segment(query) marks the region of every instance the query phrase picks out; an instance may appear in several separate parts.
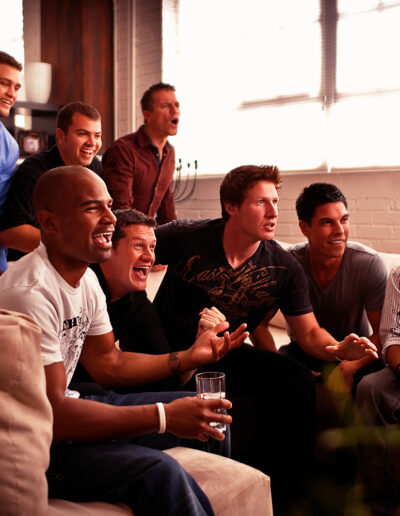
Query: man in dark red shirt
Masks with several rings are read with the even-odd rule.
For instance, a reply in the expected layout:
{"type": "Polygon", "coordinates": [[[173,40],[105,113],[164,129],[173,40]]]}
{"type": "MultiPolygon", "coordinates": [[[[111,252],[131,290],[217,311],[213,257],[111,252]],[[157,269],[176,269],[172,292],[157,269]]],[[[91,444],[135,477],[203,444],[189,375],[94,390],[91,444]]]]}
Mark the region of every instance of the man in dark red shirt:
{"type": "Polygon", "coordinates": [[[114,208],[134,208],[152,217],[156,217],[158,224],[164,224],[177,218],[171,185],[175,167],[175,150],[167,141],[168,136],[177,135],[180,114],[179,103],[176,98],[174,86],[163,83],[159,83],[150,87],[144,94],[141,100],[141,106],[144,118],[144,124],[135,132],[117,139],[104,154],[103,161],[104,179],[114,203],[114,208]]]}

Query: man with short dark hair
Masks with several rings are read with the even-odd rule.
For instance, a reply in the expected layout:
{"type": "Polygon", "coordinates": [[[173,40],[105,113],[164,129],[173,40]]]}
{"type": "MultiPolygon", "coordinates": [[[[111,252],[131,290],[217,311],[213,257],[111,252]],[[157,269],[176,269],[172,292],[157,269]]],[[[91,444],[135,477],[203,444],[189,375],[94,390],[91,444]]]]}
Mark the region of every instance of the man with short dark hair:
{"type": "MultiPolygon", "coordinates": [[[[368,339],[380,350],[379,328],[386,284],[386,267],[377,252],[357,242],[348,241],[350,225],[346,197],[335,185],[327,183],[314,183],[304,188],[295,203],[301,231],[307,239],[306,243],[291,246],[289,250],[302,266],[307,277],[313,311],[320,326],[325,329],[336,339],[340,341],[348,334],[353,333],[368,339]]],[[[332,366],[337,366],[338,381],[344,381],[344,386],[349,390],[356,386],[362,376],[383,367],[381,361],[370,355],[357,360],[337,362],[334,357],[328,358],[332,366]]],[[[291,333],[292,341],[289,345],[280,347],[280,352],[300,361],[312,370],[329,374],[333,367],[327,367],[327,359],[317,358],[311,349],[306,351],[300,347],[291,333]]]]}
{"type": "MultiPolygon", "coordinates": [[[[0,51],[0,116],[5,117],[9,116],[11,108],[17,99],[18,93],[21,87],[20,80],[20,74],[23,66],[7,53],[0,51]]],[[[7,194],[10,188],[11,180],[19,154],[19,148],[17,143],[0,120],[0,218],[3,213],[3,209],[7,194]]],[[[0,245],[0,273],[4,272],[7,268],[7,249],[2,245],[0,245]]]]}
{"type": "Polygon", "coordinates": [[[102,178],[80,165],[52,169],[39,178],[34,191],[34,211],[41,228],[42,240],[38,248],[21,259],[0,279],[0,304],[2,308],[27,314],[39,324],[43,331],[41,338],[41,356],[45,371],[47,395],[52,406],[54,419],[50,466],[47,473],[50,497],[84,501],[102,501],[127,504],[136,515],[157,514],[188,516],[213,515],[209,501],[192,477],[178,464],[161,450],[187,443],[194,447],[201,447],[198,440],[205,442],[212,436],[215,447],[224,442],[226,436],[210,424],[216,422],[231,424],[231,417],[215,411],[230,408],[232,403],[224,399],[201,399],[191,393],[180,392],[117,394],[110,389],[116,386],[144,385],[211,362],[242,343],[246,336],[243,325],[232,335],[225,331],[229,325],[224,322],[200,336],[190,348],[173,356],[169,354],[151,355],[122,352],[117,348],[107,312],[105,299],[94,273],[88,268],[89,264],[106,261],[110,257],[115,218],[111,210],[112,202],[102,178]],[[78,360],[82,362],[94,379],[107,390],[97,395],[83,396],[69,387],[78,360]],[[217,332],[225,332],[221,338],[217,332]]]}
{"type": "Polygon", "coordinates": [[[5,204],[4,214],[0,221],[0,243],[20,253],[10,252],[10,258],[15,259],[23,253],[30,252],[38,246],[40,241],[40,231],[33,211],[32,202],[33,189],[40,176],[47,170],[64,165],[79,165],[87,167],[102,177],[102,166],[96,155],[100,150],[102,143],[101,117],[97,109],[90,105],[77,100],[66,105],[57,114],[56,144],[50,150],[39,152],[25,159],[14,175],[5,204]]]}
{"type": "MultiPolygon", "coordinates": [[[[93,264],[91,267],[95,272],[106,297],[107,307],[115,338],[122,350],[150,354],[169,353],[173,351],[166,338],[157,312],[146,293],[147,281],[155,260],[156,240],[154,230],[156,223],[154,219],[134,209],[115,210],[116,223],[112,241],[111,257],[105,262],[93,264]]],[[[192,377],[193,371],[186,371],[181,375],[177,375],[148,386],[148,390],[179,390],[192,377]]],[[[226,318],[215,308],[203,308],[199,318],[197,337],[204,331],[212,328],[226,318]]],[[[85,388],[90,393],[97,388],[79,363],[72,381],[81,389],[85,388]]]]}
{"type": "Polygon", "coordinates": [[[103,159],[104,179],[113,198],[115,208],[120,209],[134,208],[148,215],[156,218],[159,225],[177,219],[171,184],[175,168],[175,151],[168,141],[168,137],[177,134],[180,114],[179,103],[176,98],[174,86],[163,83],[158,83],[150,87],[143,95],[141,105],[145,123],[135,132],[124,136],[116,140],[104,154],[103,159]]]}

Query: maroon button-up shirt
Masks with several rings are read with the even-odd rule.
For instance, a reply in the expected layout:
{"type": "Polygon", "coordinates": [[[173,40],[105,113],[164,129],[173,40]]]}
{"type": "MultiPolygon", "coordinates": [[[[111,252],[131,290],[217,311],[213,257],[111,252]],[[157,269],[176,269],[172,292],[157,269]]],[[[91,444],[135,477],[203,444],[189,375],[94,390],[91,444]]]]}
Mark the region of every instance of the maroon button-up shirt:
{"type": "Polygon", "coordinates": [[[163,149],[163,155],[159,158],[157,149],[146,134],[142,125],[137,132],[126,135],[116,140],[103,155],[103,177],[113,201],[113,207],[117,209],[126,208],[134,208],[152,217],[156,216],[158,224],[166,223],[177,218],[171,185],[175,167],[175,152],[173,147],[167,142],[163,149]]]}

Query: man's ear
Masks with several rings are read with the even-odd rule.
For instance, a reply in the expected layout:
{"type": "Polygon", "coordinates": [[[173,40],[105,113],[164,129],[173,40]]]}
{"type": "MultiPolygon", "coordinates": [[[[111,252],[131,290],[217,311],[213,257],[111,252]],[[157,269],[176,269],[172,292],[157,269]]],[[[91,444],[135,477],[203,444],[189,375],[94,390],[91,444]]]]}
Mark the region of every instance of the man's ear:
{"type": "Polygon", "coordinates": [[[149,110],[143,110],[142,112],[145,124],[147,124],[149,120],[151,111],[149,110]]]}
{"type": "Polygon", "coordinates": [[[42,230],[48,233],[55,233],[57,227],[55,221],[54,213],[49,210],[45,209],[42,209],[37,212],[36,217],[39,224],[42,230]]]}
{"type": "Polygon", "coordinates": [[[300,220],[299,223],[299,227],[304,236],[308,238],[308,237],[310,233],[310,227],[306,221],[300,220]]]}
{"type": "Polygon", "coordinates": [[[61,128],[57,128],[56,131],[56,142],[58,146],[63,140],[65,135],[61,128]]]}
{"type": "Polygon", "coordinates": [[[230,216],[234,215],[237,211],[238,206],[228,202],[224,202],[224,207],[226,211],[230,216]]]}

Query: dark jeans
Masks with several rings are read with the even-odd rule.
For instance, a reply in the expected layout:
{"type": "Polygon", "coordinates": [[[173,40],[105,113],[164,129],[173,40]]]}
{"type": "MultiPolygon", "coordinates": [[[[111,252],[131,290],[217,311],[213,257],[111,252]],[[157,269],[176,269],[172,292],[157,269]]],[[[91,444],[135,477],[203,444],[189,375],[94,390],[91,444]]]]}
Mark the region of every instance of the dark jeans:
{"type": "Polygon", "coordinates": [[[315,382],[309,370],[296,362],[277,353],[259,349],[245,343],[241,348],[231,351],[217,363],[204,366],[203,370],[225,371],[227,396],[233,403],[231,413],[233,420],[231,427],[232,443],[232,458],[248,464],[261,470],[271,476],[272,493],[280,491],[287,494],[289,486],[299,486],[312,463],[315,437],[315,382]]]}
{"type": "MultiPolygon", "coordinates": [[[[154,433],[130,439],[104,442],[87,442],[57,441],[52,444],[50,466],[47,473],[50,497],[80,502],[85,501],[102,501],[112,503],[126,503],[134,512],[135,516],[154,514],[190,516],[212,515],[213,511],[207,497],[191,476],[172,458],[161,451],[178,445],[207,450],[224,455],[229,455],[229,447],[230,441],[228,432],[227,438],[222,442],[211,439],[208,444],[195,440],[185,440],[168,433],[162,434],[154,433]]],[[[120,395],[111,391],[102,395],[89,395],[84,398],[116,405],[138,405],[154,403],[158,401],[167,403],[175,399],[194,394],[187,392],[144,393],[120,395]]]]}

